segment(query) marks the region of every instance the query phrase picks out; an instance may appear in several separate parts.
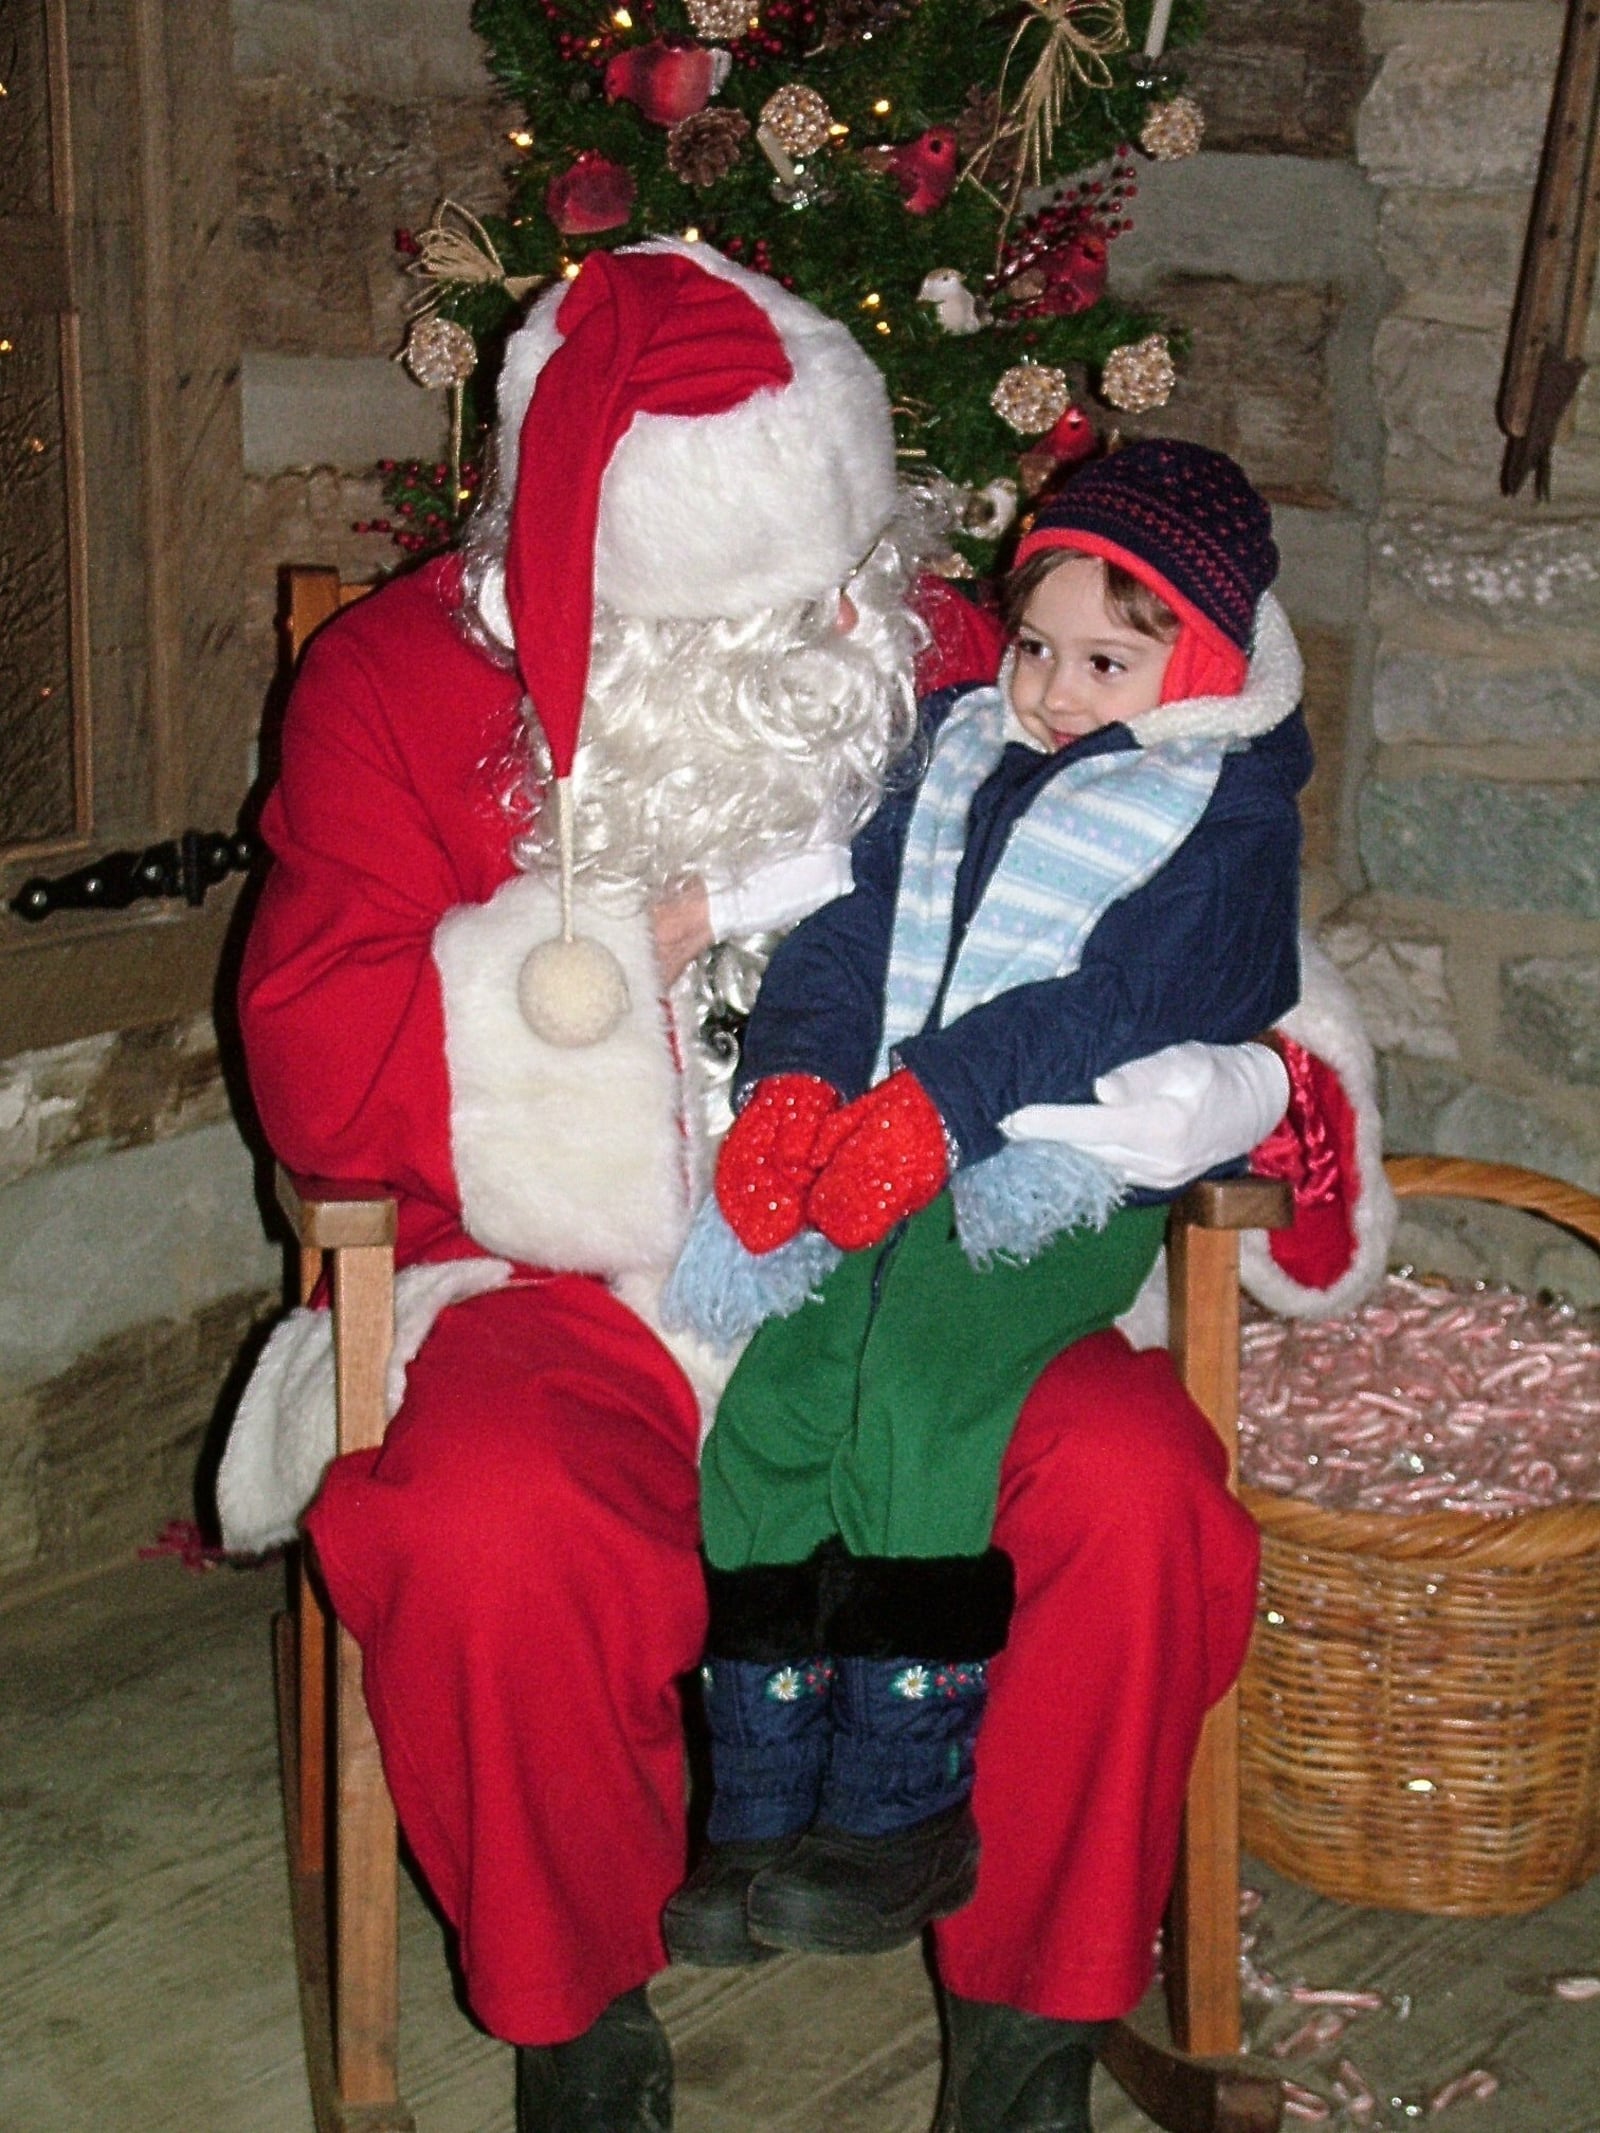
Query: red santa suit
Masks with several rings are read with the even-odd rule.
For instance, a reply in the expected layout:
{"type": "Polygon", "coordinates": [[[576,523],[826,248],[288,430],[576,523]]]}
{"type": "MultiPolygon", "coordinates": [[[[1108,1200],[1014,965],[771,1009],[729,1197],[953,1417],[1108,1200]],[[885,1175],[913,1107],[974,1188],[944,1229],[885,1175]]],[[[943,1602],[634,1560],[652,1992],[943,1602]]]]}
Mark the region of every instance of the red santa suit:
{"type": "MultiPolygon", "coordinates": [[[[494,935],[533,884],[510,858],[522,737],[519,682],[467,642],[449,612],[447,564],[398,582],[343,615],[312,647],[285,722],[282,775],[262,821],[274,859],[245,953],[240,1013],[263,1129],[283,1162],[308,1174],[382,1179],[398,1193],[402,1298],[441,1266],[495,1286],[445,1307],[412,1358],[385,1446],[335,1462],[306,1521],[336,1609],[363,1645],[366,1688],[402,1827],[459,1940],[474,2011],[497,2036],[532,2044],[579,2033],[612,1998],[662,1967],[659,1911],[684,1872],[684,1776],[676,1678],[697,1662],[704,1623],[696,1509],[697,1400],[682,1366],[611,1284],[511,1235],[520,1191],[549,1228],[551,1172],[572,1154],[553,1118],[527,1125],[473,1097],[480,1042],[471,992],[452,975],[451,938],[494,935]]],[[[1256,1535],[1226,1491],[1219,1446],[1158,1351],[1137,1356],[1113,1333],[1060,1358],[1028,1401],[1007,1461],[996,1540],[1016,1559],[1019,1600],[1008,1650],[996,1663],[976,1800],[985,1849],[977,1899],[940,1929],[943,1973],[963,1995],[1081,2018],[1120,2013],[1141,1993],[1173,1862],[1183,1786],[1201,1715],[1241,1663],[1253,1605],[1256,1535]]],[[[587,1153],[597,1191],[616,1173],[607,1151],[656,1095],[671,1108],[666,1042],[656,1090],[645,1061],[618,1060],[632,1092],[596,1094],[587,1153]]]]}
{"type": "MultiPolygon", "coordinates": [[[[491,2032],[524,2045],[571,2038],[664,1963],[659,1912],[685,1871],[685,1782],[676,1680],[698,1660],[705,1618],[695,1502],[701,1356],[670,1345],[649,1319],[708,1169],[687,1032],[660,996],[646,915],[586,904],[582,926],[617,957],[633,1009],[598,1042],[564,1053],[537,1040],[517,1006],[527,950],[558,929],[556,888],[514,861],[528,778],[523,679],[470,642],[454,611],[458,567],[446,562],[396,582],[337,618],[313,643],[287,710],[280,779],[262,818],[273,860],[246,948],[239,998],[251,1082],[264,1130],[281,1161],[311,1176],[381,1180],[399,1199],[397,1331],[385,1444],[326,1464],[332,1409],[326,1313],[298,1311],[280,1328],[248,1390],[218,1484],[226,1537],[241,1547],[283,1539],[303,1518],[337,1612],[362,1644],[366,1693],[402,1828],[458,1939],[470,2003],[491,2032]]],[[[1203,1714],[1243,1662],[1258,1558],[1254,1528],[1227,1491],[1221,1448],[1159,1351],[1140,1354],[1108,1332],[1052,1363],[1026,1402],[1005,1461],[994,1540],[1015,1559],[1017,1602],[1007,1650],[995,1662],[974,1801],[984,1849],[976,1899],[938,1929],[940,1970],[956,1993],[1063,2018],[1118,2016],[1139,1998],[1174,1865],[1184,1784],[1203,1714]]]]}

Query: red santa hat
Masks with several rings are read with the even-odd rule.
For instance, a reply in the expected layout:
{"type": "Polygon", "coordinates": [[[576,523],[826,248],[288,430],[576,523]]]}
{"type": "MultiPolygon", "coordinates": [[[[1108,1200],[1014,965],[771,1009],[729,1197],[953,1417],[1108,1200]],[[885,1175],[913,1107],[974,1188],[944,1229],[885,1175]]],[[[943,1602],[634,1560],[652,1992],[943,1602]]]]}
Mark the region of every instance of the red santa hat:
{"type": "MultiPolygon", "coordinates": [[[[736,618],[839,589],[885,529],[895,507],[895,443],[883,379],[846,330],[768,278],[743,271],[706,246],[659,240],[637,248],[591,254],[573,281],[545,294],[508,346],[499,389],[498,459],[512,498],[504,564],[488,572],[478,598],[484,621],[513,651],[551,750],[562,845],[563,928],[558,950],[572,949],[569,791],[584,698],[596,601],[644,618],[736,618]]],[[[560,954],[523,978],[524,1013],[551,1042],[589,1043],[613,1022],[623,1003],[589,943],[582,957],[560,954]]]]}

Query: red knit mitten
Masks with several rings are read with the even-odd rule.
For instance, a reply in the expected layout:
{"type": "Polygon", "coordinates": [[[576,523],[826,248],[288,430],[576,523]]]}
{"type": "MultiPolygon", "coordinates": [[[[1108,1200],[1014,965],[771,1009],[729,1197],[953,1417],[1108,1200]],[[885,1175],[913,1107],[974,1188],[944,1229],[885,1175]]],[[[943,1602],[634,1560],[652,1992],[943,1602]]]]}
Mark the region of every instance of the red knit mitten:
{"type": "Polygon", "coordinates": [[[815,1137],[810,1154],[821,1167],[804,1206],[807,1220],[841,1249],[860,1249],[879,1242],[901,1220],[928,1205],[949,1177],[943,1121],[938,1110],[910,1070],[900,1069],[874,1089],[825,1120],[815,1137]]]}
{"type": "Polygon", "coordinates": [[[718,1207],[739,1240],[751,1254],[764,1254],[791,1240],[804,1225],[804,1198],[820,1167],[811,1150],[819,1126],[840,1107],[841,1097],[831,1085],[811,1075],[792,1073],[763,1078],[757,1085],[724,1140],[717,1163],[714,1186],[718,1207]]]}

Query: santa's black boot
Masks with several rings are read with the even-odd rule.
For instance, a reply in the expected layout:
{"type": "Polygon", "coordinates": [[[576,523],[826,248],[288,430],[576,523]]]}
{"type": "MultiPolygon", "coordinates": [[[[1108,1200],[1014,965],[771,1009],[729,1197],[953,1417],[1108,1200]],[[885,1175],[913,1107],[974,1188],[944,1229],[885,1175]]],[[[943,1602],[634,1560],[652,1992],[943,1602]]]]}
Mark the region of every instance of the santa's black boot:
{"type": "Polygon", "coordinates": [[[590,2028],[572,2041],[550,2046],[516,2048],[516,2133],[671,2133],[673,2121],[672,2064],[666,2035],[641,1986],[613,2001],[590,2028]]]}
{"type": "Polygon", "coordinates": [[[815,1825],[784,1857],[753,1875],[746,1900],[750,1934],[770,1947],[816,1953],[874,1954],[906,1944],[929,1922],[961,1908],[975,1891],[979,1843],[969,1805],[974,1747],[986,1693],[985,1660],[1003,1644],[1013,1596],[1010,1558],[993,1548],[983,1557],[929,1560],[843,1558],[832,1576],[833,1604],[824,1612],[824,1631],[835,1653],[832,1750],[815,1825]],[[905,1656],[931,1650],[945,1654],[936,1660],[905,1656]]]}
{"type": "Polygon", "coordinates": [[[662,1933],[672,1961],[728,1968],[757,1962],[776,1952],[751,1938],[746,1913],[747,1892],[754,1874],[780,1861],[809,1826],[817,1810],[831,1745],[829,1713],[833,1670],[829,1661],[811,1649],[816,1635],[818,1572],[813,1562],[724,1572],[706,1568],[710,1621],[701,1679],[714,1785],[705,1850],[687,1879],[663,1908],[662,1933]]]}
{"type": "Polygon", "coordinates": [[[945,2079],[934,2133],[1091,2133],[1090,2086],[1096,2055],[1112,2024],[1051,2019],[1001,2005],[967,2000],[947,1991],[943,1995],[946,2036],[945,2079]]]}

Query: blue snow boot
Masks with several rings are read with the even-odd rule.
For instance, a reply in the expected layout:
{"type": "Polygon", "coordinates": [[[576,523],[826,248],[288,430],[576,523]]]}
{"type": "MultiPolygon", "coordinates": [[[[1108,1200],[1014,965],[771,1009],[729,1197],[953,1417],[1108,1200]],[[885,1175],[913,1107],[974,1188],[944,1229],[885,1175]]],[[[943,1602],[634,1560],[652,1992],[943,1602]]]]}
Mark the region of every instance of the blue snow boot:
{"type": "Polygon", "coordinates": [[[714,1785],[704,1854],[663,1911],[663,1934],[670,1959],[711,1967],[732,1967],[758,1962],[774,1952],[750,1938],[745,1897],[754,1874],[780,1860],[809,1826],[818,1808],[832,1743],[830,1719],[833,1667],[805,1641],[815,1636],[816,1571],[812,1564],[706,1572],[712,1618],[701,1682],[714,1785]]]}
{"type": "Polygon", "coordinates": [[[832,1749],[815,1825],[783,1857],[755,1872],[748,1889],[747,1914],[752,1938],[771,1948],[833,1954],[878,1954],[912,1941],[928,1922],[961,1908],[975,1891],[979,1845],[970,1806],[975,1744],[986,1696],[986,1658],[1002,1646],[1011,1608],[1012,1578],[1010,1559],[992,1549],[984,1557],[935,1560],[846,1559],[824,1627],[837,1657],[832,1706],[832,1749]],[[906,1657],[942,1646],[960,1657],[906,1657]],[[941,1645],[919,1641],[916,1624],[941,1637],[941,1645]],[[891,1655],[878,1655],[869,1646],[892,1639],[891,1655]]]}

